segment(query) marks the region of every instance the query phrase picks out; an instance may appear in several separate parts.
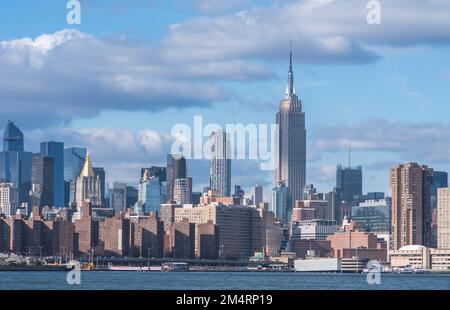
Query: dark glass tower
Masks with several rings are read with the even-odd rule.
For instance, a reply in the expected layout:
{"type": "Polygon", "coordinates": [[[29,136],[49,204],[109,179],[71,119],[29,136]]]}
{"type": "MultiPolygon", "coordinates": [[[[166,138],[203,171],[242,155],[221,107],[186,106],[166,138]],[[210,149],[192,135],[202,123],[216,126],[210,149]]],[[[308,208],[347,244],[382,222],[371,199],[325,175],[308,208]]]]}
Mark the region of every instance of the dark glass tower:
{"type": "Polygon", "coordinates": [[[65,206],[64,197],[64,143],[51,141],[52,142],[42,142],[40,145],[40,154],[43,156],[50,156],[54,158],[54,168],[53,185],[54,193],[53,202],[55,207],[60,207],[60,208],[65,206]]]}
{"type": "Polygon", "coordinates": [[[24,150],[24,139],[22,131],[11,121],[8,121],[8,123],[4,133],[3,146],[3,150],[6,151],[10,151],[23,152],[24,150]]]}
{"type": "Polygon", "coordinates": [[[166,176],[167,184],[167,194],[168,199],[172,201],[174,200],[173,191],[174,187],[175,179],[182,178],[187,178],[187,166],[186,159],[182,155],[176,154],[167,154],[167,172],[166,176]]]}
{"type": "Polygon", "coordinates": [[[3,152],[0,152],[0,180],[13,184],[18,190],[18,200],[19,204],[29,202],[29,194],[31,187],[31,176],[32,154],[33,153],[24,151],[24,137],[21,131],[12,121],[8,121],[4,134],[3,147],[3,152]]]}
{"type": "Polygon", "coordinates": [[[37,155],[33,156],[32,163],[32,177],[31,202],[32,206],[38,206],[42,207],[47,206],[54,206],[54,158],[50,156],[45,156],[37,155]]]}
{"type": "Polygon", "coordinates": [[[341,194],[341,199],[350,203],[354,202],[354,196],[362,196],[362,166],[355,167],[357,168],[347,167],[345,168],[338,164],[336,174],[336,185],[341,194]]]}

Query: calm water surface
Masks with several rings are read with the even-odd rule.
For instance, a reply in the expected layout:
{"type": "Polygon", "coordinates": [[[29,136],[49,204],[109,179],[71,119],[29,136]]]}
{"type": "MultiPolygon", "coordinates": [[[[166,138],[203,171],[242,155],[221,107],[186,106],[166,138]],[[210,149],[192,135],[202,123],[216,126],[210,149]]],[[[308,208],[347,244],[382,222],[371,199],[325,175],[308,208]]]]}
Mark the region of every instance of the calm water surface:
{"type": "Polygon", "coordinates": [[[49,290],[68,289],[127,289],[131,290],[154,289],[162,290],[173,289],[191,290],[226,289],[236,289],[271,290],[275,289],[286,290],[331,289],[356,290],[361,289],[377,289],[400,290],[423,289],[429,290],[450,289],[450,274],[441,274],[437,275],[425,274],[416,275],[382,274],[381,279],[381,285],[367,285],[366,274],[316,274],[294,273],[252,273],[198,272],[176,273],[146,272],[81,272],[81,285],[75,285],[71,286],[66,283],[66,272],[0,272],[0,290],[41,289],[49,290]]]}

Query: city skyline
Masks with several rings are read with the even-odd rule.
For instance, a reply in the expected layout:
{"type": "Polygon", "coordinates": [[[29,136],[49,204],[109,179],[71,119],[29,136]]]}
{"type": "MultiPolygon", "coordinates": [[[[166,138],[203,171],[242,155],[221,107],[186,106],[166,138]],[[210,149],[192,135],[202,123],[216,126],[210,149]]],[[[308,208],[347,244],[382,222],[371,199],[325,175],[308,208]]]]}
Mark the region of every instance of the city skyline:
{"type": "MultiPolygon", "coordinates": [[[[27,150],[37,152],[41,141],[64,141],[66,145],[88,147],[96,156],[96,162],[110,172],[107,182],[118,181],[136,185],[138,170],[150,164],[163,165],[170,144],[169,131],[175,123],[192,121],[194,115],[203,115],[206,120],[221,123],[224,119],[245,124],[253,122],[271,123],[285,85],[285,72],[289,41],[294,44],[297,90],[302,99],[307,118],[308,164],[307,183],[313,183],[323,192],[334,186],[335,166],[346,162],[348,142],[352,145],[352,164],[364,166],[364,191],[389,191],[388,169],[395,163],[413,161],[428,164],[437,170],[449,171],[448,134],[449,125],[446,117],[448,94],[442,91],[448,83],[449,66],[442,61],[449,53],[449,20],[438,16],[424,20],[415,18],[424,12],[434,16],[435,12],[445,12],[448,4],[428,1],[395,1],[383,4],[385,11],[381,25],[366,25],[365,7],[342,1],[315,4],[309,1],[238,1],[213,9],[203,1],[178,6],[172,3],[166,5],[140,1],[127,5],[120,1],[105,1],[83,5],[81,25],[68,26],[65,21],[66,9],[48,1],[32,4],[19,1],[4,7],[0,15],[0,37],[3,44],[0,52],[3,56],[1,80],[11,87],[3,92],[4,109],[0,113],[0,123],[12,118],[25,133],[27,150]],[[120,82],[139,92],[146,91],[148,103],[140,102],[126,87],[118,95],[118,99],[104,105],[110,84],[95,89],[87,84],[73,84],[73,89],[52,82],[57,78],[70,84],[74,79],[54,67],[69,68],[76,62],[81,76],[87,76],[90,60],[82,56],[89,46],[98,46],[93,55],[133,55],[134,61],[119,65],[106,56],[100,67],[117,65],[113,76],[126,78],[120,82]],[[278,32],[260,40],[245,31],[241,37],[255,47],[242,46],[233,54],[231,50],[200,52],[205,43],[193,41],[191,47],[179,39],[182,34],[190,38],[196,34],[214,40],[201,25],[201,17],[231,44],[237,36],[233,23],[240,25],[247,20],[254,20],[256,27],[272,15],[278,20],[286,20],[285,27],[268,22],[278,32]],[[27,87],[20,92],[30,96],[13,98],[16,87],[7,81],[7,72],[14,67],[25,82],[41,81],[48,103],[27,87]],[[167,89],[152,89],[145,80],[140,89],[134,80],[127,81],[133,67],[142,66],[154,73],[159,64],[160,68],[153,81],[168,80],[167,89]],[[347,31],[339,21],[328,17],[332,10],[340,17],[347,9],[355,16],[352,27],[360,28],[365,37],[347,31]],[[393,15],[407,8],[426,32],[417,33],[405,26],[409,20],[396,20],[393,15]],[[309,31],[308,22],[334,26],[331,34],[309,31]],[[19,12],[26,17],[21,27],[6,27],[10,17],[19,12]],[[38,118],[32,113],[39,104],[45,117],[38,118]],[[416,148],[411,140],[417,136],[424,148],[416,148]],[[19,62],[11,62],[10,53],[16,53],[19,62]],[[161,99],[171,90],[173,94],[172,100],[161,99]],[[175,51],[183,46],[188,53],[181,55],[175,51]],[[296,25],[293,13],[303,17],[296,25]],[[38,76],[44,68],[53,74],[38,76]],[[59,96],[55,89],[63,87],[65,93],[59,96]],[[80,101],[79,107],[70,99],[72,95],[80,101]],[[191,92],[185,91],[190,82],[194,86],[191,92]],[[87,97],[81,94],[88,90],[92,95],[87,97]],[[29,11],[42,12],[29,16],[29,11]],[[34,75],[26,68],[34,68],[34,75]]],[[[233,161],[232,184],[240,184],[246,189],[255,184],[262,184],[267,190],[272,184],[272,172],[247,173],[257,168],[257,161],[233,161]]],[[[195,191],[208,185],[209,161],[190,162],[195,191]]],[[[104,70],[95,73],[103,77],[104,70]]],[[[98,80],[92,80],[92,85],[98,85],[98,80]]]]}

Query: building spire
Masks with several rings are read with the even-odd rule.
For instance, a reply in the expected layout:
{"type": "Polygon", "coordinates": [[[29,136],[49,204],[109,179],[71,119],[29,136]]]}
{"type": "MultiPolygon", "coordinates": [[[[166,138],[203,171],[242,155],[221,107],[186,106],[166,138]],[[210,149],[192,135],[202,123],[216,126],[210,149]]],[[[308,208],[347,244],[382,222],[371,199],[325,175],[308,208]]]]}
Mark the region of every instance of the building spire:
{"type": "Polygon", "coordinates": [[[87,151],[86,160],[82,171],[81,174],[82,177],[94,177],[94,173],[91,162],[90,158],[90,154],[89,151],[87,151]]]}
{"type": "Polygon", "coordinates": [[[286,98],[289,98],[295,95],[294,82],[294,78],[292,64],[292,40],[290,43],[290,59],[288,75],[288,81],[286,89],[286,94],[285,92],[286,98]]]}

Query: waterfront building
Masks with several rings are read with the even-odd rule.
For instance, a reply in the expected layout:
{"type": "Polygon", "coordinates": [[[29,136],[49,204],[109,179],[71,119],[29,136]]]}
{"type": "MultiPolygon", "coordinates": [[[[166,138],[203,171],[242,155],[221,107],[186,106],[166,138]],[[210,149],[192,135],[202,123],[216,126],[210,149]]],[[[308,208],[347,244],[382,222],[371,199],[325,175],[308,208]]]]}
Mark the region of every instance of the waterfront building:
{"type": "MultiPolygon", "coordinates": [[[[166,200],[170,201],[174,201],[173,192],[175,179],[183,178],[187,178],[187,163],[186,159],[180,154],[167,154],[167,168],[166,172],[167,192],[167,198],[166,200]]],[[[165,202],[167,201],[162,201],[165,202]]]]}
{"type": "Polygon", "coordinates": [[[153,212],[148,216],[142,216],[130,217],[130,255],[133,257],[160,258],[164,256],[164,223],[158,219],[157,213],[153,212]]]}
{"type": "Polygon", "coordinates": [[[19,206],[18,199],[18,192],[16,187],[11,183],[0,183],[0,214],[2,214],[7,218],[15,215],[17,207],[19,206]]]}
{"type": "Polygon", "coordinates": [[[169,247],[167,252],[170,257],[176,258],[191,259],[195,257],[195,224],[190,222],[187,218],[172,223],[169,229],[169,247]]]}
{"type": "Polygon", "coordinates": [[[86,202],[92,203],[92,206],[102,206],[103,201],[102,197],[100,176],[94,172],[91,161],[89,151],[86,156],[86,160],[83,168],[80,175],[77,179],[76,186],[76,202],[78,210],[86,202]]]}
{"type": "Polygon", "coordinates": [[[74,253],[73,224],[65,219],[59,217],[53,221],[44,220],[39,207],[33,207],[33,218],[25,219],[21,216],[17,216],[6,219],[0,219],[0,231],[2,238],[0,238],[0,251],[32,256],[53,256],[60,255],[69,256],[74,253]]]}
{"type": "Polygon", "coordinates": [[[385,240],[379,240],[375,234],[359,230],[356,222],[352,221],[350,222],[345,222],[341,230],[327,237],[327,240],[331,242],[332,256],[338,258],[348,258],[357,257],[363,259],[369,259],[377,260],[381,262],[387,262],[387,246],[385,240]]]}
{"type": "Polygon", "coordinates": [[[440,248],[436,249],[430,248],[420,245],[408,245],[396,250],[392,250],[389,254],[391,267],[394,269],[409,266],[415,269],[432,270],[441,272],[450,270],[450,248],[440,248]]]}
{"type": "Polygon", "coordinates": [[[210,167],[210,188],[213,190],[218,191],[220,196],[228,197],[231,196],[231,155],[230,135],[224,130],[219,130],[212,133],[210,138],[212,142],[211,150],[212,154],[211,162],[210,167]]]}
{"type": "Polygon", "coordinates": [[[207,222],[202,224],[196,224],[195,229],[195,257],[199,259],[219,259],[219,242],[220,242],[218,226],[211,221],[207,222]]]}
{"type": "Polygon", "coordinates": [[[40,145],[40,156],[49,156],[53,158],[53,206],[60,208],[65,207],[64,200],[64,143],[51,141],[49,142],[42,142],[40,145]]]}
{"type": "Polygon", "coordinates": [[[115,214],[116,213],[126,212],[127,206],[127,187],[125,183],[122,183],[114,182],[109,184],[109,207],[114,210],[115,214]]]}
{"type": "Polygon", "coordinates": [[[125,218],[123,214],[117,214],[113,217],[107,218],[99,222],[99,244],[102,254],[106,256],[117,256],[124,257],[129,255],[130,240],[130,223],[129,219],[125,218]]]}
{"type": "Polygon", "coordinates": [[[34,155],[32,161],[32,189],[30,193],[31,197],[30,201],[33,206],[38,206],[42,207],[47,206],[54,207],[54,190],[55,192],[54,184],[54,157],[38,155],[34,155]]]}
{"type": "Polygon", "coordinates": [[[175,223],[187,218],[191,223],[202,224],[211,221],[219,227],[219,244],[221,252],[221,257],[225,259],[239,259],[251,257],[256,252],[262,252],[263,246],[262,241],[263,237],[262,226],[262,219],[257,209],[253,207],[248,207],[231,205],[227,206],[220,204],[214,204],[210,205],[201,205],[194,207],[175,208],[175,223]]]}
{"type": "Polygon", "coordinates": [[[287,229],[279,222],[274,221],[271,223],[266,223],[265,228],[265,236],[263,244],[265,251],[265,256],[270,257],[279,257],[282,253],[287,248],[287,244],[288,236],[287,229]]]}
{"type": "Polygon", "coordinates": [[[437,191],[437,248],[450,248],[450,188],[439,188],[437,191]]]}
{"type": "Polygon", "coordinates": [[[314,253],[314,257],[329,257],[331,253],[331,241],[327,240],[302,239],[290,240],[291,251],[295,253],[297,258],[304,259],[308,257],[308,253],[314,253]]]}
{"type": "Polygon", "coordinates": [[[192,204],[192,178],[177,178],[179,179],[175,179],[173,193],[174,200],[177,204],[181,205],[188,204],[192,204]]]}
{"type": "Polygon", "coordinates": [[[279,129],[276,139],[276,168],[274,178],[274,184],[276,188],[282,181],[288,190],[288,195],[292,198],[289,202],[289,209],[291,209],[296,200],[303,200],[302,193],[303,189],[306,183],[306,141],[305,114],[302,110],[302,104],[297,95],[294,86],[294,75],[292,65],[292,50],[290,53],[290,61],[287,84],[284,98],[280,102],[279,110],[276,115],[276,123],[279,129]]]}
{"type": "Polygon", "coordinates": [[[355,198],[362,196],[362,166],[352,167],[347,167],[345,168],[338,164],[336,172],[336,186],[339,190],[341,194],[341,199],[351,204],[352,204],[355,198]]]}
{"type": "Polygon", "coordinates": [[[390,183],[392,192],[391,225],[391,249],[395,250],[407,245],[418,245],[431,246],[431,190],[433,173],[432,169],[424,165],[421,166],[416,163],[405,163],[390,169],[390,183]]]}
{"type": "Polygon", "coordinates": [[[99,220],[94,218],[92,215],[92,207],[91,203],[87,202],[83,202],[80,208],[80,213],[81,217],[73,219],[74,225],[74,251],[77,256],[86,256],[92,254],[101,254],[101,250],[99,248],[99,220]]]}

